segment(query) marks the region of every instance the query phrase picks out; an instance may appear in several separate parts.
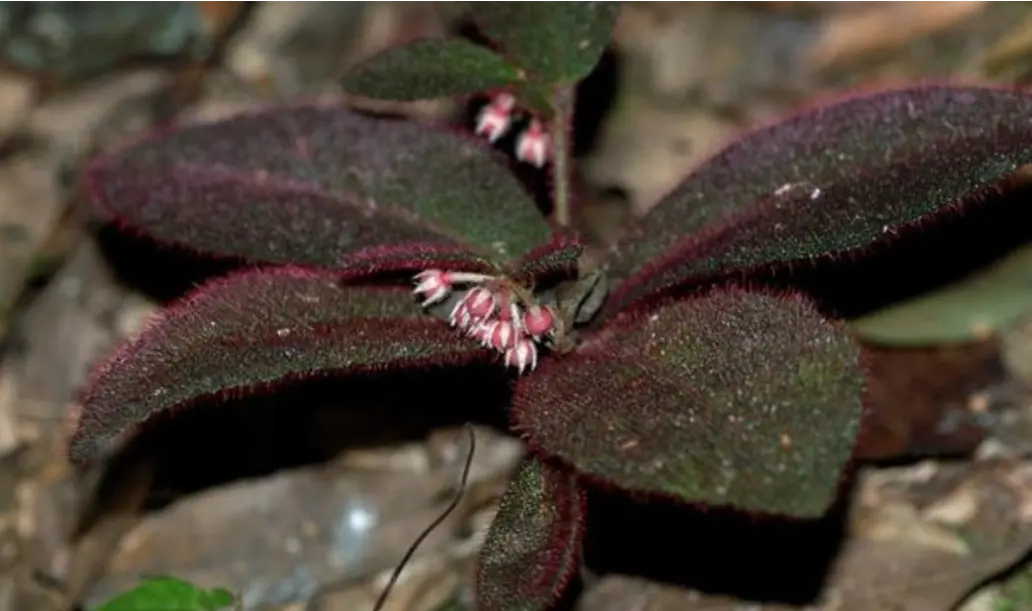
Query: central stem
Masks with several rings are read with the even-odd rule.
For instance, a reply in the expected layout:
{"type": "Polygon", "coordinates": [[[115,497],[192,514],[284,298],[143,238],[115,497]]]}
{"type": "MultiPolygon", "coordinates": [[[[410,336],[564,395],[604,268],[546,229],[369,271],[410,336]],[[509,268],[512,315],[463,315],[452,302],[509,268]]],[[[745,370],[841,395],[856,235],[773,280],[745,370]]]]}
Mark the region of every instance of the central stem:
{"type": "Polygon", "coordinates": [[[555,222],[561,226],[569,226],[571,222],[571,179],[570,174],[572,159],[571,126],[573,110],[574,94],[574,86],[559,86],[553,92],[551,101],[554,112],[550,125],[553,164],[552,171],[552,193],[555,222]]]}

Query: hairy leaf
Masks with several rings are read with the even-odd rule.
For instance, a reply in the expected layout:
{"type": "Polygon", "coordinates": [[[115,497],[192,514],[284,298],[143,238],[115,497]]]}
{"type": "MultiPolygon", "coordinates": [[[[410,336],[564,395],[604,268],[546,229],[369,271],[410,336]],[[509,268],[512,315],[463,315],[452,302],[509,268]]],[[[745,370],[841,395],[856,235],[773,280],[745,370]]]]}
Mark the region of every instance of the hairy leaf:
{"type": "Polygon", "coordinates": [[[523,80],[516,83],[512,89],[517,99],[518,106],[537,115],[542,121],[549,121],[554,115],[555,109],[552,104],[550,85],[523,80]]]}
{"type": "Polygon", "coordinates": [[[586,501],[583,491],[571,473],[532,458],[524,462],[502,498],[499,510],[492,524],[480,553],[477,578],[477,608],[486,611],[547,611],[560,596],[579,567],[586,501]]]}
{"type": "Polygon", "coordinates": [[[186,581],[171,577],[154,577],[146,580],[136,587],[127,591],[95,608],[94,611],[152,611],[165,610],[188,611],[228,611],[234,605],[234,596],[227,590],[219,588],[209,590],[198,587],[186,581]]]}
{"type": "Polygon", "coordinates": [[[452,260],[461,249],[471,267],[484,267],[488,262],[518,257],[548,239],[549,228],[517,180],[478,143],[410,122],[363,116],[333,105],[299,105],[257,111],[207,125],[194,125],[143,140],[93,161],[86,173],[93,201],[110,217],[161,242],[175,244],[211,254],[257,262],[286,263],[329,267],[354,265],[394,270],[400,257],[368,258],[369,252],[392,252],[390,247],[416,248],[432,259],[438,250],[452,260]],[[366,254],[356,262],[350,258],[359,249],[366,254]]]}
{"type": "Polygon", "coordinates": [[[506,57],[528,71],[532,80],[552,84],[571,84],[586,77],[596,65],[609,42],[620,8],[620,2],[541,2],[527,3],[505,2],[470,3],[471,16],[487,36],[498,43],[506,57]]]}
{"type": "Polygon", "coordinates": [[[556,232],[549,242],[529,252],[515,265],[514,278],[529,281],[545,276],[574,276],[578,269],[580,258],[584,250],[584,245],[579,235],[565,231],[556,232]]]}
{"type": "Polygon", "coordinates": [[[406,289],[343,286],[335,274],[279,267],[271,270],[243,272],[208,284],[169,309],[135,340],[125,345],[96,371],[82,395],[78,425],[70,444],[71,459],[79,463],[87,462],[151,416],[198,400],[216,398],[231,392],[235,396],[257,392],[277,382],[320,375],[336,375],[466,361],[489,354],[439,321],[423,313],[406,289]]]}
{"type": "Polygon", "coordinates": [[[532,449],[540,455],[559,458],[583,473],[626,490],[659,494],[692,503],[732,506],[749,511],[805,518],[820,516],[832,502],[858,432],[864,386],[858,346],[798,296],[777,297],[734,290],[672,303],[639,318],[624,317],[587,341],[573,358],[548,360],[536,374],[520,379],[513,407],[514,426],[524,433],[532,449]]]}
{"type": "Polygon", "coordinates": [[[381,99],[407,101],[436,98],[494,89],[515,83],[520,77],[518,69],[490,49],[458,37],[420,40],[384,51],[359,64],[345,76],[343,83],[346,92],[381,99]]]}
{"type": "Polygon", "coordinates": [[[621,239],[609,268],[615,277],[632,278],[616,289],[605,311],[611,315],[637,299],[673,286],[691,284],[722,275],[791,264],[822,256],[851,254],[887,239],[902,228],[943,213],[960,198],[999,182],[1021,164],[1032,162],[1032,98],[1028,92],[984,87],[921,86],[858,96],[808,110],[745,136],[705,163],[654,208],[637,228],[621,239]]]}
{"type": "Polygon", "coordinates": [[[901,303],[894,304],[851,321],[850,325],[859,336],[872,343],[897,346],[926,346],[967,342],[983,338],[1010,324],[1032,309],[1032,247],[1025,246],[985,269],[961,281],[901,303]]]}

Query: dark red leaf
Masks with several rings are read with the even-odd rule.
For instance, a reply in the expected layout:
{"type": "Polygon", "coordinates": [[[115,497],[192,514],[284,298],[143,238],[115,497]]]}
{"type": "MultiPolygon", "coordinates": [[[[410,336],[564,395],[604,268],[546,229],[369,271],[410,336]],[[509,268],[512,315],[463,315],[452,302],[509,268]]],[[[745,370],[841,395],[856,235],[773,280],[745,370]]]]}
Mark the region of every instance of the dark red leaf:
{"type": "Polygon", "coordinates": [[[685,286],[725,275],[792,265],[820,257],[852,254],[890,238],[901,229],[945,213],[957,200],[999,182],[1023,163],[1032,162],[1032,95],[1025,91],[982,87],[923,86],[861,95],[807,110],[745,136],[705,163],[646,215],[641,225],[622,239],[609,265],[613,276],[629,279],[615,290],[604,314],[613,315],[632,302],[674,286],[685,286]]]}
{"type": "Polygon", "coordinates": [[[160,242],[179,245],[208,254],[251,261],[330,267],[374,268],[378,271],[393,271],[407,257],[395,255],[394,247],[422,252],[421,266],[438,254],[450,262],[463,252],[466,269],[479,269],[520,256],[549,239],[549,228],[520,184],[480,143],[411,122],[362,116],[338,106],[313,104],[267,109],[204,125],[194,125],[152,137],[92,161],[86,174],[94,203],[111,218],[160,242]],[[370,253],[388,253],[381,259],[370,253]]]}
{"type": "Polygon", "coordinates": [[[529,458],[524,462],[501,500],[500,507],[480,552],[477,577],[477,608],[484,611],[547,611],[561,595],[580,565],[586,501],[584,492],[570,472],[529,458]]]}
{"type": "Polygon", "coordinates": [[[584,245],[579,235],[565,230],[560,230],[555,233],[550,241],[529,252],[519,261],[514,264],[514,278],[529,282],[539,278],[552,276],[561,277],[571,277],[576,275],[581,257],[584,250],[584,245]]]}
{"type": "Polygon", "coordinates": [[[520,379],[514,402],[513,423],[539,455],[558,458],[588,476],[629,491],[651,493],[692,503],[732,506],[746,511],[806,518],[820,516],[833,501],[858,432],[864,387],[859,349],[844,331],[823,318],[802,297],[766,295],[735,290],[675,302],[638,317],[625,316],[588,340],[570,358],[547,360],[538,372],[520,379]]]}
{"type": "Polygon", "coordinates": [[[491,358],[489,353],[421,310],[407,289],[342,286],[335,274],[287,268],[244,272],[211,282],[163,313],[134,341],[127,343],[96,371],[83,393],[76,430],[70,444],[71,459],[82,464],[133,432],[139,424],[158,413],[206,399],[257,393],[276,383],[295,379],[470,361],[478,357],[491,358]]]}

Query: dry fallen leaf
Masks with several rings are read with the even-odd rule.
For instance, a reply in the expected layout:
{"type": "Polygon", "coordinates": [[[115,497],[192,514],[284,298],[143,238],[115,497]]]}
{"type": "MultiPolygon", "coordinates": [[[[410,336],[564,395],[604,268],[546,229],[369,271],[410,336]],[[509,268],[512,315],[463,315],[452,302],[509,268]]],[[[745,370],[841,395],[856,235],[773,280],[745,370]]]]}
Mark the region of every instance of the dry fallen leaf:
{"type": "Polygon", "coordinates": [[[842,611],[944,611],[952,608],[977,585],[1012,566],[1026,554],[1032,545],[1032,529],[1024,535],[992,553],[977,556],[959,555],[929,546],[919,546],[909,542],[897,542],[856,539],[846,547],[830,579],[832,585],[825,594],[824,608],[842,611]]]}
{"type": "Polygon", "coordinates": [[[842,12],[833,16],[824,24],[820,40],[807,52],[807,61],[811,70],[824,70],[836,64],[845,63],[865,54],[888,50],[954,26],[982,10],[987,3],[982,1],[961,2],[914,2],[868,3],[864,10],[842,12]]]}
{"type": "MultiPolygon", "coordinates": [[[[984,437],[988,428],[985,423],[992,422],[991,409],[971,410],[981,404],[972,400],[973,395],[1000,384],[1004,375],[999,360],[999,351],[995,339],[954,346],[900,349],[866,345],[866,352],[872,372],[868,389],[868,409],[862,437],[857,447],[858,458],[869,460],[879,460],[907,455],[967,453],[975,449],[984,437]]],[[[979,399],[983,400],[988,396],[979,394],[979,399]]]]}

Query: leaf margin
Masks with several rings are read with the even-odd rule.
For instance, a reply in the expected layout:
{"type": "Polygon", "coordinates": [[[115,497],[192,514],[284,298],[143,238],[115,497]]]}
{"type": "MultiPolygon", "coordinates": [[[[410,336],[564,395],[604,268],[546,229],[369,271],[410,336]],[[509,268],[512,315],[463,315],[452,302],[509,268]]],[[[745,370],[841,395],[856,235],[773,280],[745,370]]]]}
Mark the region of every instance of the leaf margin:
{"type": "MultiPolygon", "coordinates": [[[[863,432],[863,422],[868,409],[867,398],[869,368],[866,356],[843,320],[829,318],[820,311],[806,294],[796,291],[775,290],[769,287],[744,285],[714,285],[687,298],[667,298],[647,304],[641,304],[587,334],[577,350],[563,359],[550,359],[543,362],[536,375],[519,378],[510,411],[510,426],[527,445],[533,455],[547,461],[555,461],[574,471],[581,480],[601,489],[614,490],[641,500],[656,499],[705,508],[720,507],[752,514],[793,519],[815,519],[834,506],[848,482],[855,462],[854,454],[863,432]],[[717,503],[700,498],[688,499],[677,494],[653,488],[649,489],[623,485],[610,478],[584,468],[576,461],[550,448],[536,434],[532,420],[520,415],[527,407],[522,401],[527,396],[543,396],[538,386],[545,383],[545,376],[558,376],[564,369],[583,370],[584,364],[596,361],[612,363],[613,340],[636,327],[640,327],[643,320],[671,307],[683,306],[693,299],[704,299],[710,296],[736,293],[801,304],[822,320],[827,330],[834,330],[841,340],[848,338],[855,357],[854,368],[859,382],[855,396],[856,406],[848,454],[842,463],[836,482],[821,511],[807,510],[800,514],[780,509],[746,507],[739,503],[717,503]],[[531,384],[537,392],[524,391],[531,384]]],[[[549,399],[554,413],[563,413],[564,408],[549,399]]],[[[555,382],[561,387],[573,387],[572,383],[555,382]]],[[[622,357],[631,358],[631,353],[621,353],[622,357]]],[[[599,419],[598,413],[588,417],[599,419]]]]}
{"type": "MultiPolygon", "coordinates": [[[[361,61],[350,69],[342,79],[342,87],[346,93],[375,99],[407,102],[456,96],[513,86],[521,79],[519,69],[489,48],[458,37],[424,38],[385,49],[361,61]],[[495,68],[499,73],[493,76],[473,74],[469,72],[456,71],[452,77],[456,82],[466,78],[466,83],[435,87],[428,83],[412,86],[408,93],[400,93],[401,84],[392,90],[392,82],[406,80],[410,86],[413,80],[390,66],[391,61],[405,62],[402,56],[406,53],[431,53],[439,57],[446,56],[431,63],[435,66],[451,68],[456,66],[457,59],[485,64],[492,60],[496,62],[495,68]],[[384,84],[384,88],[376,90],[377,81],[384,84]],[[507,75],[500,74],[503,69],[510,71],[507,75]],[[477,75],[481,78],[480,82],[476,82],[477,75]]],[[[424,72],[410,67],[403,69],[411,72],[424,72]]]]}
{"type": "MultiPolygon", "coordinates": [[[[375,374],[389,369],[397,371],[409,368],[464,365],[494,360],[494,354],[450,329],[446,323],[421,310],[412,298],[412,305],[421,315],[408,318],[409,330],[430,334],[439,341],[452,343],[453,349],[434,358],[400,357],[389,362],[286,372],[275,379],[252,380],[199,393],[149,410],[129,423],[105,432],[102,427],[109,427],[103,406],[89,407],[91,398],[103,389],[106,381],[113,377],[117,385],[122,378],[117,373],[121,367],[138,367],[137,354],[148,346],[163,345],[162,335],[175,325],[197,315],[198,305],[217,300],[220,291],[253,279],[306,280],[316,282],[331,282],[343,291],[374,292],[390,299],[412,297],[408,290],[393,286],[355,285],[342,282],[335,273],[292,266],[248,268],[212,279],[152,315],[134,337],[124,341],[96,363],[81,390],[71,414],[72,432],[66,444],[69,459],[79,468],[87,468],[96,458],[122,446],[152,420],[200,405],[221,402],[225,399],[256,395],[276,386],[317,379],[375,374]],[[87,431],[89,427],[99,425],[101,430],[87,431]]],[[[395,331],[401,326],[401,320],[386,319],[395,331]]]]}

